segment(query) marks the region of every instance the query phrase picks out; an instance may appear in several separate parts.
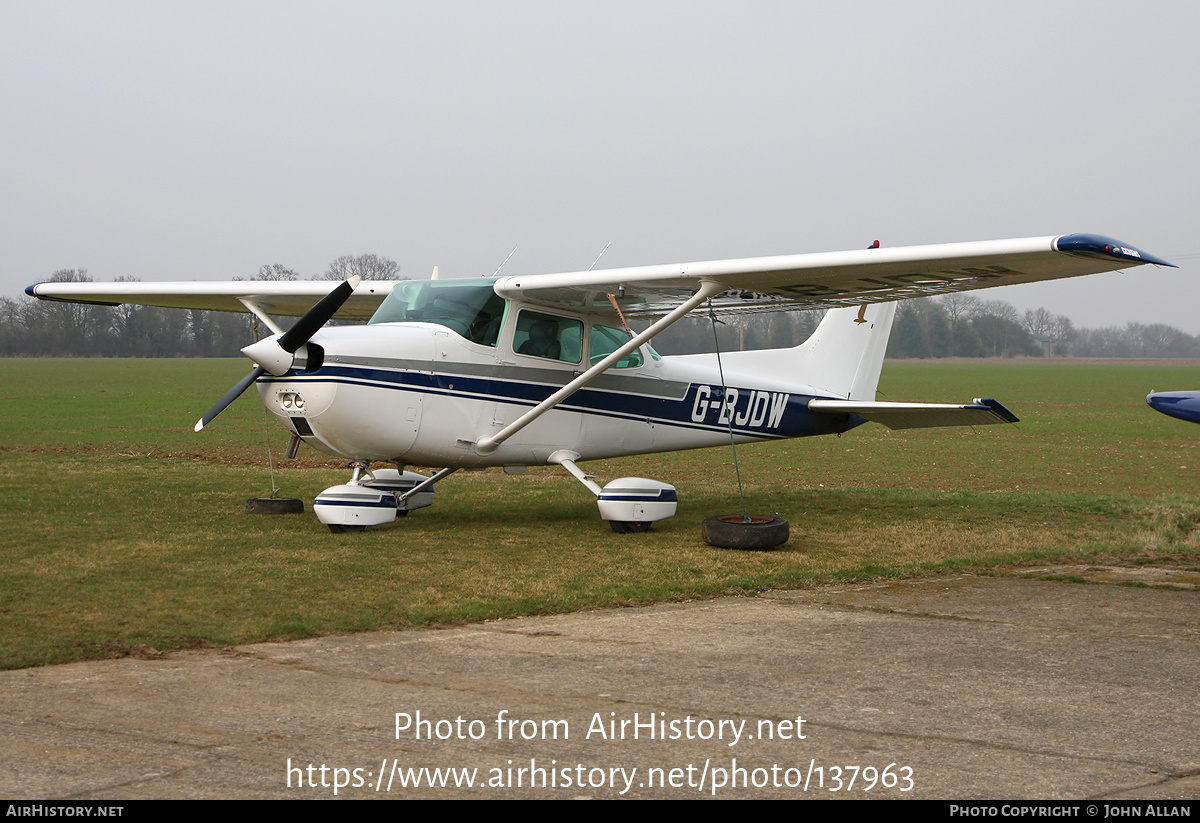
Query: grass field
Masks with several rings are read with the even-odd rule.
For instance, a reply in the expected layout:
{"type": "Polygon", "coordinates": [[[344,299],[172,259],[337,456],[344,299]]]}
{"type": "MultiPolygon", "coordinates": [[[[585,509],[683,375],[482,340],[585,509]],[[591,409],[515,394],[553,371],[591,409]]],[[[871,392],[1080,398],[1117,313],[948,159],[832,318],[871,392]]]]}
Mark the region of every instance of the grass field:
{"type": "Polygon", "coordinates": [[[773,552],[735,552],[708,547],[698,537],[702,518],[740,508],[728,448],[586,464],[602,483],[624,474],[652,477],[679,487],[680,513],[644,535],[614,535],[598,517],[594,501],[565,471],[546,468],[513,477],[498,471],[460,473],[439,486],[434,506],[363,534],[333,536],[312,516],[258,517],[244,514],[244,500],[271,492],[266,444],[274,451],[276,483],[284,494],[306,499],[348,477],[344,464],[305,449],[297,461],[280,463],[285,436],[251,396],[242,399],[201,435],[190,430],[198,416],[249,368],[241,360],[0,360],[0,472],[4,563],[0,571],[0,667],[10,668],[141,652],[490,618],[755,591],[770,587],[1063,560],[1200,565],[1200,427],[1163,417],[1144,405],[1148,390],[1200,388],[1198,363],[899,362],[886,364],[879,399],[948,402],[995,395],[1023,419],[1017,426],[892,432],[872,424],[841,436],[739,448],[750,510],[788,517],[793,535],[789,545],[773,552]]]}

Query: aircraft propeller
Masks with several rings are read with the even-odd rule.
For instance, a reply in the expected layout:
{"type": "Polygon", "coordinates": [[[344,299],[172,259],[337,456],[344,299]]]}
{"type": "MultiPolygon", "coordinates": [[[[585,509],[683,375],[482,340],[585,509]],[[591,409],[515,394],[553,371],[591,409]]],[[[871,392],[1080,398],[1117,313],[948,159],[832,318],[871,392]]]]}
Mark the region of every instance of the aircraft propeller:
{"type": "Polygon", "coordinates": [[[350,297],[361,279],[360,275],[352,275],[317,303],[288,330],[263,339],[240,350],[256,363],[256,367],[221,398],[197,423],[194,429],[198,433],[214,419],[260,377],[268,372],[278,376],[285,374],[293,366],[295,352],[305,345],[313,335],[323,327],[350,297]]]}

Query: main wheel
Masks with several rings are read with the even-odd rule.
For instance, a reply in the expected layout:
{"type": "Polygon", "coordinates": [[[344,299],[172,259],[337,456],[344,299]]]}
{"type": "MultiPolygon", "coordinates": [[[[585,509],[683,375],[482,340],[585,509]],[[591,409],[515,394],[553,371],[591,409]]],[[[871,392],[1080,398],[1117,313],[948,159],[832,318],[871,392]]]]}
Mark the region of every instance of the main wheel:
{"type": "Polygon", "coordinates": [[[652,522],[648,521],[644,522],[640,521],[608,521],[613,531],[618,534],[637,533],[648,532],[651,528],[652,522]]]}
{"type": "Polygon", "coordinates": [[[703,521],[701,531],[702,538],[711,545],[719,547],[737,549],[766,549],[775,547],[787,542],[790,535],[789,522],[779,517],[756,515],[745,516],[736,514],[711,517],[703,521]]]}

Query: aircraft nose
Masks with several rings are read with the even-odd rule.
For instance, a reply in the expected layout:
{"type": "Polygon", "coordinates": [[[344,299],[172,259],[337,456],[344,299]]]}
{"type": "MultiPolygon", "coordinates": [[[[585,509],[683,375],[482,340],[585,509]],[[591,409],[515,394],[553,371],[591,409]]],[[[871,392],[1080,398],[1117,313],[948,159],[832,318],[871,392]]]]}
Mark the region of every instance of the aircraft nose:
{"type": "Polygon", "coordinates": [[[1154,409],[1165,413],[1165,409],[1178,402],[1178,398],[1170,396],[1170,393],[1162,393],[1153,391],[1146,396],[1146,403],[1154,409]]]}
{"type": "Polygon", "coordinates": [[[1178,391],[1174,392],[1151,392],[1146,399],[1147,404],[1160,413],[1183,420],[1200,423],[1200,391],[1178,391]]]}
{"type": "Polygon", "coordinates": [[[309,419],[318,417],[330,407],[336,393],[337,384],[330,381],[292,380],[271,381],[262,393],[264,403],[270,411],[282,418],[294,419],[298,417],[309,419]]]}

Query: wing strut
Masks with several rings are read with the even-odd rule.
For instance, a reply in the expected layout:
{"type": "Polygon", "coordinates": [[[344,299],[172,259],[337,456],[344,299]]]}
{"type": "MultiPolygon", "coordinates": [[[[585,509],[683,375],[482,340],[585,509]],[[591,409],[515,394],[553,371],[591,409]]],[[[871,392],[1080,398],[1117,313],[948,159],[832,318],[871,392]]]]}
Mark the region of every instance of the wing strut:
{"type": "Polygon", "coordinates": [[[599,376],[620,360],[674,323],[710,297],[725,290],[726,286],[716,281],[702,280],[698,290],[688,299],[640,333],[633,337],[620,347],[495,434],[480,439],[475,443],[476,451],[481,454],[492,454],[503,442],[599,376]]]}
{"type": "Polygon", "coordinates": [[[271,330],[272,334],[282,334],[284,331],[263,309],[258,303],[251,299],[244,297],[238,297],[237,300],[261,322],[271,330]]]}

